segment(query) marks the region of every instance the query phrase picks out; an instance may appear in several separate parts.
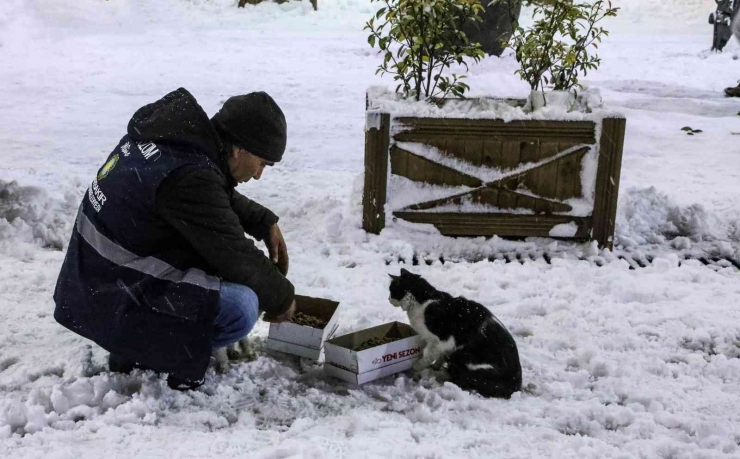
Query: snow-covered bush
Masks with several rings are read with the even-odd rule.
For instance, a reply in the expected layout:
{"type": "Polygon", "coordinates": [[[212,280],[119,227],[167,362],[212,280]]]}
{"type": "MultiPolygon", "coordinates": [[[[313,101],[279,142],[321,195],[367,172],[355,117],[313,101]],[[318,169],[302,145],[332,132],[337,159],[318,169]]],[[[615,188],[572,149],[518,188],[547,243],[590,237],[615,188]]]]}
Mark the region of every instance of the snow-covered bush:
{"type": "Polygon", "coordinates": [[[443,97],[449,94],[460,96],[470,87],[462,81],[466,76],[454,74],[448,76],[443,74],[454,62],[467,68],[466,59],[478,62],[484,55],[478,43],[471,43],[462,30],[467,21],[481,21],[481,15],[484,9],[479,0],[371,0],[381,2],[385,5],[366,23],[365,28],[371,32],[367,40],[371,46],[379,48],[379,54],[383,54],[383,61],[376,73],[395,75],[394,80],[399,82],[395,90],[407,97],[413,97],[417,100],[443,97]]]}

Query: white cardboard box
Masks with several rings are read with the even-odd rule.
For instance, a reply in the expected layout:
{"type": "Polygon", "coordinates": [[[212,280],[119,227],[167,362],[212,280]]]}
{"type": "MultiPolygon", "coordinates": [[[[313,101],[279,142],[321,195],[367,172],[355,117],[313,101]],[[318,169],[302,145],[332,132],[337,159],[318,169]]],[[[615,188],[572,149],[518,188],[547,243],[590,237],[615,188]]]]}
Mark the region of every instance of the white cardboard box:
{"type": "Polygon", "coordinates": [[[325,370],[328,374],[352,383],[361,384],[396,373],[410,369],[422,353],[422,340],[409,325],[398,322],[392,322],[386,324],[331,339],[325,343],[325,370]],[[355,351],[361,344],[371,338],[395,337],[397,341],[360,351],[355,351]]]}
{"type": "Polygon", "coordinates": [[[288,322],[270,324],[269,334],[265,345],[269,349],[292,354],[319,361],[325,340],[332,338],[338,326],[336,312],[340,303],[326,299],[296,295],[296,311],[319,318],[328,322],[324,328],[320,329],[288,322]]]}

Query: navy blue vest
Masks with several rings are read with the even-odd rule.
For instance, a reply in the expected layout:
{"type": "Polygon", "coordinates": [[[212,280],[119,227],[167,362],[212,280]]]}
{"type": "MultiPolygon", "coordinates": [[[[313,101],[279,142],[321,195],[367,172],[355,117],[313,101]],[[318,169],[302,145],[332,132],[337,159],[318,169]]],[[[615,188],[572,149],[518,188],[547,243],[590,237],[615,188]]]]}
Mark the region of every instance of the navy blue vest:
{"type": "Polygon", "coordinates": [[[208,267],[184,238],[157,215],[155,200],[157,190],[163,179],[176,169],[185,166],[219,169],[204,153],[177,150],[177,146],[148,143],[136,143],[125,136],[101,168],[84,196],[54,295],[56,304],[55,319],[69,329],[94,341],[102,347],[151,369],[190,379],[201,379],[209,363],[214,320],[218,312],[220,279],[208,273],[208,267]]]}

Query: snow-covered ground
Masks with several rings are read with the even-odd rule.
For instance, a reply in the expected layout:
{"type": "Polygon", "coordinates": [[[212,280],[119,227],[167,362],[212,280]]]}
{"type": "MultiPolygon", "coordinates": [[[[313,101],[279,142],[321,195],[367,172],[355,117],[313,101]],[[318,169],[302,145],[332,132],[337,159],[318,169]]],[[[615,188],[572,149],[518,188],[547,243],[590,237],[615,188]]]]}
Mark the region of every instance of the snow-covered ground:
{"type": "MultiPolygon", "coordinates": [[[[602,68],[584,81],[600,90],[607,108],[625,113],[628,123],[621,181],[616,252],[599,252],[594,246],[548,241],[454,240],[411,225],[392,224],[378,237],[360,230],[365,91],[368,86],[392,82],[373,76],[377,61],[361,28],[375,8],[368,0],[322,0],[316,13],[306,3],[268,4],[236,10],[233,0],[1,0],[0,5],[0,458],[182,457],[337,458],[341,457],[676,458],[740,457],[740,272],[732,267],[710,269],[698,261],[678,261],[686,252],[740,259],[740,100],[722,98],[722,89],[740,78],[740,46],[732,41],[723,54],[710,54],[712,0],[614,0],[624,10],[601,48],[602,68]],[[408,373],[355,388],[322,375],[321,366],[261,353],[257,361],[236,365],[223,377],[209,372],[206,385],[196,392],[173,392],[154,374],[117,375],[106,372],[106,352],[55,324],[51,297],[77,205],[93,174],[120,138],[133,111],[180,86],[188,88],[211,115],[229,96],[260,89],[272,94],[286,113],[290,139],[284,161],[241,190],[279,214],[291,255],[291,278],[300,293],[341,300],[341,333],[406,317],[387,303],[388,272],[398,273],[398,257],[410,260],[415,252],[460,261],[411,267],[441,289],[484,303],[513,331],[519,347],[526,389],[507,401],[481,399],[425,374],[417,381],[408,373]],[[474,262],[502,251],[546,250],[563,256],[524,263],[474,262]],[[650,253],[658,256],[648,268],[631,270],[619,253],[650,253]],[[687,125],[704,132],[691,137],[679,129],[687,125]],[[605,266],[577,260],[591,255],[605,266]]],[[[510,55],[471,66],[472,95],[525,96],[528,88],[512,74],[517,65],[510,55]]],[[[252,334],[260,344],[266,337],[267,327],[261,323],[252,334]]]]}

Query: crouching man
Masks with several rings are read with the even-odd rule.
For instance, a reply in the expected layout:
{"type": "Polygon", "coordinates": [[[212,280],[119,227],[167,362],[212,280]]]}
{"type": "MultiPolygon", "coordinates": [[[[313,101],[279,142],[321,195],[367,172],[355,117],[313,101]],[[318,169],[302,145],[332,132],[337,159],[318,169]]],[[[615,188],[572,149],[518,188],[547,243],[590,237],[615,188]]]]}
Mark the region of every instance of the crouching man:
{"type": "Polygon", "coordinates": [[[212,351],[232,344],[247,336],[263,310],[265,320],[278,322],[290,319],[295,311],[294,288],[287,278],[289,256],[274,213],[234,190],[237,184],[260,178],[265,168],[280,161],[286,146],[286,122],[281,110],[270,96],[261,92],[229,98],[218,113],[210,120],[191,94],[183,87],[140,109],[131,117],[126,134],[104,163],[83,198],[54,295],[56,320],[62,325],[109,350],[111,371],[129,371],[136,367],[169,373],[168,385],[181,390],[201,385],[212,351]],[[266,243],[270,259],[244,233],[266,243]]]}

